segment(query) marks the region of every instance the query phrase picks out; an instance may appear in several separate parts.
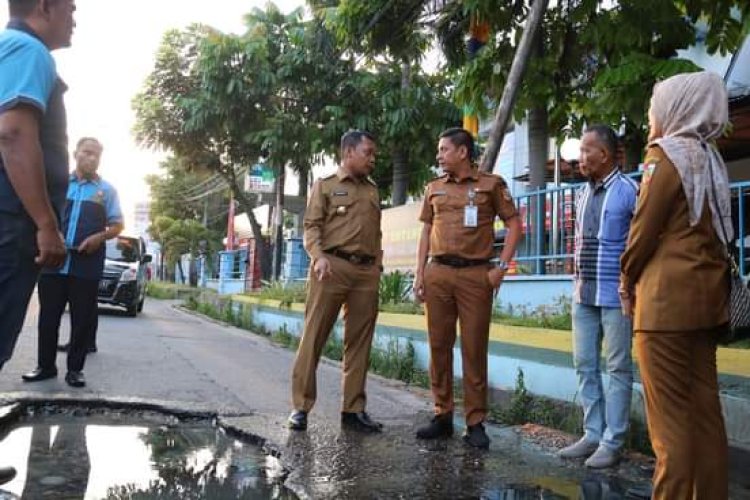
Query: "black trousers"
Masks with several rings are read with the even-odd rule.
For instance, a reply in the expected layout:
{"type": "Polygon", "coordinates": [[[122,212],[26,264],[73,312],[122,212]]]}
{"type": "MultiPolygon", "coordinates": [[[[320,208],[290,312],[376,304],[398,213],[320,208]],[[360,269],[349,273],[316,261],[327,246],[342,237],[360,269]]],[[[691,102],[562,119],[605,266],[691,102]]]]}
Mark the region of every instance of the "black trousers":
{"type": "Polygon", "coordinates": [[[95,333],[98,327],[98,311],[97,298],[99,281],[56,274],[43,274],[39,280],[38,289],[40,308],[39,319],[38,364],[39,368],[50,370],[55,368],[61,318],[67,304],[70,304],[71,331],[67,359],[67,371],[83,371],[87,350],[95,337],[95,333]]]}
{"type": "Polygon", "coordinates": [[[23,326],[28,304],[39,274],[39,267],[33,262],[36,254],[36,228],[28,216],[15,214],[8,214],[0,212],[0,368],[11,358],[20,332],[23,326]]]}

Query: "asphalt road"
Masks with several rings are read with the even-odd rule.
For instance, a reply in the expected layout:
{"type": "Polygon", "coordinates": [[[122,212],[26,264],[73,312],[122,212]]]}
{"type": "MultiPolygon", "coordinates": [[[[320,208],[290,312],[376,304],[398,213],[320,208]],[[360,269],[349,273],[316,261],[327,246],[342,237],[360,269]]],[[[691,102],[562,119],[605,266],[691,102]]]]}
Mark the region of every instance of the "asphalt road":
{"type": "MultiPolygon", "coordinates": [[[[65,393],[88,398],[114,396],[121,399],[131,398],[186,407],[202,407],[221,413],[259,413],[286,416],[290,409],[289,381],[294,352],[274,345],[265,338],[196,317],[174,308],[175,302],[147,299],[143,313],[136,318],[127,317],[120,309],[101,309],[97,353],[88,356],[84,370],[88,385],[82,389],[70,389],[63,380],[65,369],[65,353],[58,353],[57,365],[60,373],[57,379],[33,383],[23,382],[20,375],[36,367],[36,325],[38,309],[36,303],[31,304],[13,359],[7,363],[0,375],[0,392],[11,393],[32,392],[36,394],[65,393]]],[[[373,416],[393,418],[412,415],[419,410],[429,410],[429,404],[424,398],[375,382],[368,387],[368,404],[373,416]]],[[[311,418],[338,418],[340,395],[340,369],[335,365],[322,363],[319,372],[319,401],[311,418]]],[[[66,313],[61,328],[61,340],[66,341],[69,334],[69,317],[66,313]]]]}
{"type": "MultiPolygon", "coordinates": [[[[65,353],[58,354],[59,378],[30,384],[21,381],[21,374],[36,367],[36,304],[31,304],[15,355],[0,374],[0,397],[6,400],[58,400],[109,401],[151,404],[188,411],[204,411],[217,414],[221,425],[262,443],[267,451],[279,457],[286,472],[285,485],[302,498],[579,498],[590,500],[623,498],[625,489],[637,482],[647,482],[648,472],[641,469],[642,462],[627,460],[621,466],[605,473],[588,472],[581,463],[560,461],[549,447],[539,446],[516,428],[489,428],[493,441],[489,453],[468,448],[460,441],[460,428],[452,440],[424,443],[415,439],[414,430],[429,418],[431,405],[428,392],[374,376],[368,379],[368,410],[373,418],[385,423],[385,432],[370,437],[340,430],[340,368],[336,363],[322,362],[318,371],[319,399],[310,417],[309,431],[300,433],[287,430],[284,424],[289,411],[289,381],[294,352],[271,343],[268,339],[175,309],[175,302],[147,299],[143,314],[131,319],[115,309],[101,311],[97,353],[89,356],[84,370],[88,385],[82,389],[72,389],[64,383],[65,353]]],[[[63,316],[62,339],[67,340],[69,316],[63,316]]],[[[744,484],[733,498],[750,497],[744,484]]]]}

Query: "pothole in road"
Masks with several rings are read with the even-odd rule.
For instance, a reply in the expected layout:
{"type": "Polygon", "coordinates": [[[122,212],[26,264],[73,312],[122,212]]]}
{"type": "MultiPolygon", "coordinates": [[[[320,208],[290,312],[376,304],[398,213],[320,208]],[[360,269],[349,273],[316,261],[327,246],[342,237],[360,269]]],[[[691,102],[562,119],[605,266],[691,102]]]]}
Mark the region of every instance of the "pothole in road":
{"type": "Polygon", "coordinates": [[[185,419],[147,411],[127,411],[44,406],[28,408],[17,421],[2,428],[0,436],[0,466],[14,466],[18,474],[13,480],[0,486],[0,499],[98,499],[117,500],[132,499],[288,499],[296,497],[281,485],[286,475],[277,458],[266,454],[260,447],[230,436],[223,430],[204,419],[185,419]]]}

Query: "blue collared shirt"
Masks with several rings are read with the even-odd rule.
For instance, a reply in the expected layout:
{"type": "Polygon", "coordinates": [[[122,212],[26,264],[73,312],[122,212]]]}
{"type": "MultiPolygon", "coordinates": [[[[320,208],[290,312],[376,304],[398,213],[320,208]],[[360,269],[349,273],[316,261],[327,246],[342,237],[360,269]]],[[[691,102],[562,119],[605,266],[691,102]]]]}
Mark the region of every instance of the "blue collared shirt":
{"type": "MultiPolygon", "coordinates": [[[[67,204],[64,212],[62,230],[67,249],[75,249],[89,236],[104,231],[106,227],[118,223],[122,223],[123,219],[117,192],[111,184],[99,177],[93,180],[81,179],[75,173],[70,176],[67,197],[67,204]]],[[[69,252],[64,265],[60,270],[54,272],[86,279],[100,279],[104,264],[106,248],[103,244],[97,253],[89,255],[84,255],[73,252],[69,252]]]]}
{"type": "MultiPolygon", "coordinates": [[[[45,45],[26,23],[13,18],[8,24],[8,28],[0,33],[0,114],[21,105],[32,106],[40,112],[40,123],[39,138],[43,153],[43,158],[48,195],[57,216],[61,217],[65,205],[69,166],[68,160],[69,156],[66,127],[66,118],[63,95],[67,88],[57,74],[54,60],[45,45]]],[[[0,211],[12,214],[22,214],[24,209],[10,181],[0,158],[0,211]]]]}
{"type": "Polygon", "coordinates": [[[639,187],[637,183],[616,169],[602,181],[596,184],[588,181],[579,192],[576,207],[577,218],[575,228],[575,277],[574,300],[580,304],[604,307],[620,307],[618,290],[620,274],[620,258],[625,249],[631,221],[635,210],[639,187]]]}

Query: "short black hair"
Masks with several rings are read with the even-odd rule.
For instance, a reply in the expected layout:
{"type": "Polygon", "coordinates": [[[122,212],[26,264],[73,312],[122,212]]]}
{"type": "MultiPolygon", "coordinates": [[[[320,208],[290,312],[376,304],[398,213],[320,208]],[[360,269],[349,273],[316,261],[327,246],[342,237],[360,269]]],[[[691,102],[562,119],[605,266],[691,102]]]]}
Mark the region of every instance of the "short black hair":
{"type": "Polygon", "coordinates": [[[460,127],[454,127],[444,130],[439,136],[439,138],[447,138],[457,147],[464,146],[467,150],[469,160],[472,161],[475,159],[475,153],[474,138],[470,132],[460,127]]]}
{"type": "Polygon", "coordinates": [[[346,150],[351,148],[355,148],[361,143],[363,139],[367,139],[373,142],[377,142],[375,136],[369,132],[361,130],[349,130],[342,135],[340,143],[340,147],[342,152],[346,151],[346,150]]]}
{"type": "Polygon", "coordinates": [[[613,161],[616,162],[619,139],[615,131],[609,126],[601,124],[596,124],[587,127],[584,133],[594,133],[599,141],[603,144],[613,161]]]}
{"type": "Polygon", "coordinates": [[[86,142],[91,142],[96,143],[99,147],[99,148],[103,150],[103,146],[101,142],[97,139],[93,137],[87,136],[85,136],[80,138],[77,142],[76,147],[76,151],[86,142]]]}
{"type": "Polygon", "coordinates": [[[28,16],[32,12],[39,2],[39,0],[9,0],[9,13],[11,17],[15,17],[24,18],[28,16]]]}

